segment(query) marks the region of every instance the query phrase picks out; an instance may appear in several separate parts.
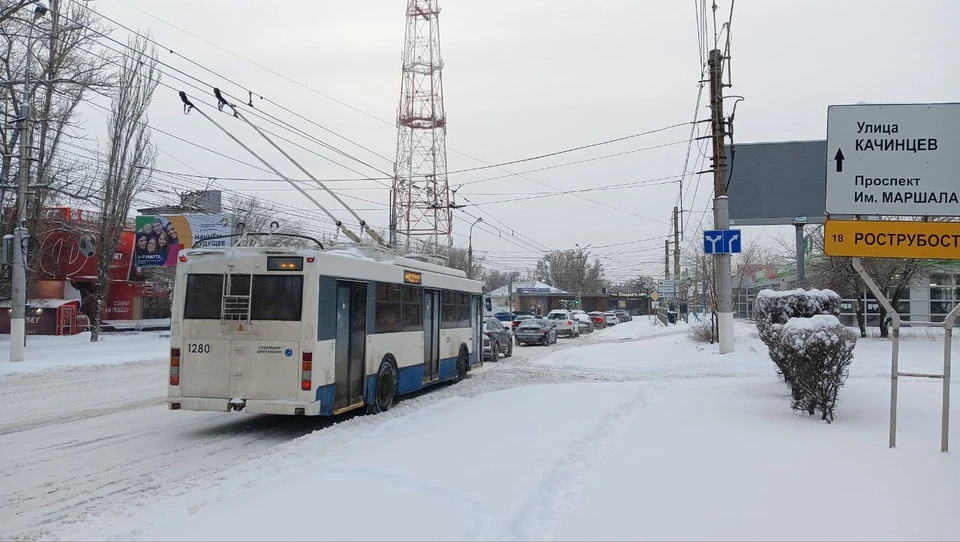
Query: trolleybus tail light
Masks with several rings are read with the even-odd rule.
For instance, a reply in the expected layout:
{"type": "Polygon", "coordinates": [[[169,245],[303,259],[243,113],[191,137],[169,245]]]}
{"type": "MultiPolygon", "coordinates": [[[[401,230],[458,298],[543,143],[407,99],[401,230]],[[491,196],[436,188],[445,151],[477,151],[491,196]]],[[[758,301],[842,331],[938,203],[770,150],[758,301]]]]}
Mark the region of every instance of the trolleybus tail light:
{"type": "Polygon", "coordinates": [[[170,353],[170,373],[169,382],[171,386],[175,386],[179,385],[180,371],[180,358],[181,352],[179,348],[171,348],[170,353]]]}
{"type": "Polygon", "coordinates": [[[312,352],[302,352],[302,374],[301,389],[304,391],[310,391],[312,387],[312,352]]]}
{"type": "Polygon", "coordinates": [[[306,258],[307,263],[311,263],[315,262],[315,257],[311,256],[306,258]]]}
{"type": "Polygon", "coordinates": [[[182,262],[187,262],[187,256],[185,255],[180,255],[179,257],[179,261],[182,262]]]}

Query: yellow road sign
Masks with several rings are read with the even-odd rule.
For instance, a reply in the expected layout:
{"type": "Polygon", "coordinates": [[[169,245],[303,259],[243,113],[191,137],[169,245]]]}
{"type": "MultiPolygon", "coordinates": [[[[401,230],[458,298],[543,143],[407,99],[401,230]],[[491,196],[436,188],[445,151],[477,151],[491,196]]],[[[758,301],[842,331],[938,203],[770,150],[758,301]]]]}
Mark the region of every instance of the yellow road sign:
{"type": "Polygon", "coordinates": [[[829,256],[935,259],[960,259],[960,222],[880,221],[845,221],[829,220],[825,222],[824,239],[824,253],[829,256]]]}
{"type": "Polygon", "coordinates": [[[653,301],[657,301],[658,300],[660,296],[658,292],[654,291],[656,292],[651,293],[651,295],[650,296],[653,301]]]}

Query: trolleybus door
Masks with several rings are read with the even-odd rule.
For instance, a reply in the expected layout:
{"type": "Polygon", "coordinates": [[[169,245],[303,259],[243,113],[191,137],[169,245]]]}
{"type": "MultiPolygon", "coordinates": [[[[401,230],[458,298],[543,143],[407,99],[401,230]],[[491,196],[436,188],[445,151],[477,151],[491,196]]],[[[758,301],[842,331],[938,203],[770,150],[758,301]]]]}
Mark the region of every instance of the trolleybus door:
{"type": "Polygon", "coordinates": [[[335,409],[348,407],[363,401],[363,385],[365,373],[365,364],[367,284],[338,282],[337,299],[335,368],[335,409]]]}
{"type": "Polygon", "coordinates": [[[440,291],[424,290],[424,323],[423,327],[424,339],[424,368],[423,381],[428,382],[438,378],[440,351],[439,345],[440,341],[440,291]]]}

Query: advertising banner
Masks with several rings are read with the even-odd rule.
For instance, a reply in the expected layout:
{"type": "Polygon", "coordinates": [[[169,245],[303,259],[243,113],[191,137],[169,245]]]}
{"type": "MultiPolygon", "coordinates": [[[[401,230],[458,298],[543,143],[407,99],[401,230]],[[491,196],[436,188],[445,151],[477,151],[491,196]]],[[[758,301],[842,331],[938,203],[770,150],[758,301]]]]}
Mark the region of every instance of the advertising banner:
{"type": "MultiPolygon", "coordinates": [[[[145,267],[176,266],[178,254],[181,249],[191,248],[201,240],[231,234],[232,224],[232,214],[185,214],[176,215],[138,216],[136,220],[136,237],[134,265],[141,268],[145,267]]],[[[229,246],[230,239],[217,239],[204,246],[229,246]]]]}

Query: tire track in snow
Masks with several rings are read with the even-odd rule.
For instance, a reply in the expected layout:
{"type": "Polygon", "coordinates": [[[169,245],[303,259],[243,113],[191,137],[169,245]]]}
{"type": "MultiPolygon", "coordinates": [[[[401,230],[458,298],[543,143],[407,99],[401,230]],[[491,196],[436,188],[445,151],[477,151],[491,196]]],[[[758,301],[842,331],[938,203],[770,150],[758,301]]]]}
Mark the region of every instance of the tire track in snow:
{"type": "Polygon", "coordinates": [[[546,477],[530,495],[527,500],[503,526],[499,539],[506,540],[542,540],[555,538],[553,531],[558,522],[577,507],[600,463],[612,444],[625,430],[641,408],[645,406],[653,390],[652,386],[643,388],[638,394],[607,413],[593,430],[579,436],[571,445],[563,456],[554,464],[546,477]]]}

